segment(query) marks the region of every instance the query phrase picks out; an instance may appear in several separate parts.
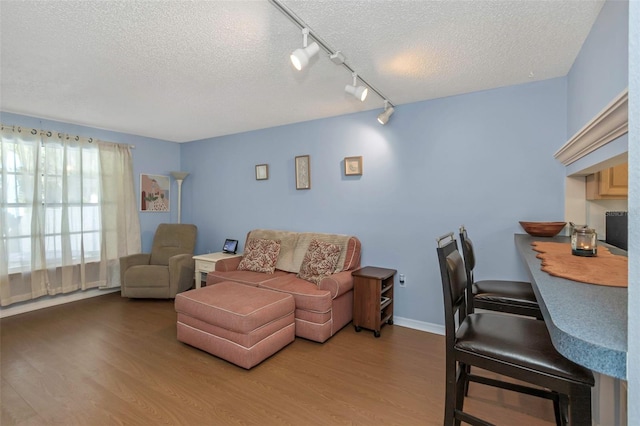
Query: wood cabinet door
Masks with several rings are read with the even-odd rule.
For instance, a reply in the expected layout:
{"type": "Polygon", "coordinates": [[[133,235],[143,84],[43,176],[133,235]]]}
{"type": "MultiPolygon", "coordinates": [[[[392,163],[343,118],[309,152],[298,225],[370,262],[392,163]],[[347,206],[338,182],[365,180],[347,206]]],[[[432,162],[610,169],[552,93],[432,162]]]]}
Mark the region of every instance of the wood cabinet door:
{"type": "Polygon", "coordinates": [[[607,196],[622,196],[627,197],[628,193],[628,163],[625,163],[600,172],[600,195],[607,196]]]}
{"type": "Polygon", "coordinates": [[[628,195],[628,162],[620,165],[606,169],[586,177],[586,200],[613,199],[627,199],[628,195]]]}

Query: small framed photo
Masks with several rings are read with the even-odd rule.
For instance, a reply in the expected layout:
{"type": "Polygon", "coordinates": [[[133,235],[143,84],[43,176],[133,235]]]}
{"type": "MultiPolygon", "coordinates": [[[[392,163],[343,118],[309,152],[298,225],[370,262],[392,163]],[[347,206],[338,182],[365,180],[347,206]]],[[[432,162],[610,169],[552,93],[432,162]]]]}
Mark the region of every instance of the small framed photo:
{"type": "Polygon", "coordinates": [[[304,155],[302,156],[295,156],[295,166],[296,190],[311,189],[310,170],[310,155],[304,155]]]}
{"type": "Polygon", "coordinates": [[[345,175],[349,176],[350,175],[363,175],[363,169],[362,156],[356,156],[354,157],[345,157],[344,159],[345,175]]]}
{"type": "Polygon", "coordinates": [[[255,170],[256,180],[267,180],[268,178],[268,164],[260,164],[255,166],[255,170]]]}

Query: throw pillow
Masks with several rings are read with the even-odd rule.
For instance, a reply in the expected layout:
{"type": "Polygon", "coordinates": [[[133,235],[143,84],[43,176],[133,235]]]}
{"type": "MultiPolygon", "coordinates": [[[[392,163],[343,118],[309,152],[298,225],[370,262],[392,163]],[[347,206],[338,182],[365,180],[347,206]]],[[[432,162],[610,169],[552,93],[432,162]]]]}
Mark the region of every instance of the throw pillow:
{"type": "Polygon", "coordinates": [[[237,269],[242,270],[272,274],[275,270],[275,266],[277,262],[280,249],[280,240],[271,240],[254,238],[248,240],[243,256],[237,269]]]}
{"type": "Polygon", "coordinates": [[[303,260],[298,277],[316,284],[319,284],[322,279],[335,271],[336,264],[340,255],[340,248],[338,245],[329,243],[314,239],[310,243],[303,260]]]}

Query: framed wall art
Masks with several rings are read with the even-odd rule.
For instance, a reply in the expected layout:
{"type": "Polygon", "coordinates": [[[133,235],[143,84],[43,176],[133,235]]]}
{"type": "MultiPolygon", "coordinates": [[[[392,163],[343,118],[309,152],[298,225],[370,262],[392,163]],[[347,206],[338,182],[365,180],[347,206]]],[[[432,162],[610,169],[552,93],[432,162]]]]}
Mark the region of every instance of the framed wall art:
{"type": "Polygon", "coordinates": [[[363,169],[362,156],[355,156],[353,157],[345,157],[344,160],[345,175],[349,176],[350,175],[363,175],[363,169]]]}
{"type": "Polygon", "coordinates": [[[304,155],[302,156],[295,156],[295,166],[296,190],[311,189],[310,170],[310,155],[304,155]]]}
{"type": "Polygon", "coordinates": [[[255,166],[256,181],[257,180],[267,180],[268,178],[268,164],[260,164],[255,166]]]}
{"type": "Polygon", "coordinates": [[[140,210],[143,212],[170,212],[170,201],[169,197],[170,187],[170,177],[164,175],[142,174],[140,176],[140,201],[141,199],[140,210]]]}

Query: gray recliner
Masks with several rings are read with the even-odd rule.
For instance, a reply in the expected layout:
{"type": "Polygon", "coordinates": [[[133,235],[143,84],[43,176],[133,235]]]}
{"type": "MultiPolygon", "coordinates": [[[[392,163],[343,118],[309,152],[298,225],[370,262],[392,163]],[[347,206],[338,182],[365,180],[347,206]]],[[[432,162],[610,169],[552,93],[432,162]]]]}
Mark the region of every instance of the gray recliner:
{"type": "Polygon", "coordinates": [[[192,286],[194,278],[194,265],[193,254],[195,246],[197,233],[197,226],[190,224],[159,224],[154,237],[151,253],[142,253],[125,256],[120,258],[121,293],[122,297],[139,298],[175,298],[176,294],[188,290],[192,286]]]}

